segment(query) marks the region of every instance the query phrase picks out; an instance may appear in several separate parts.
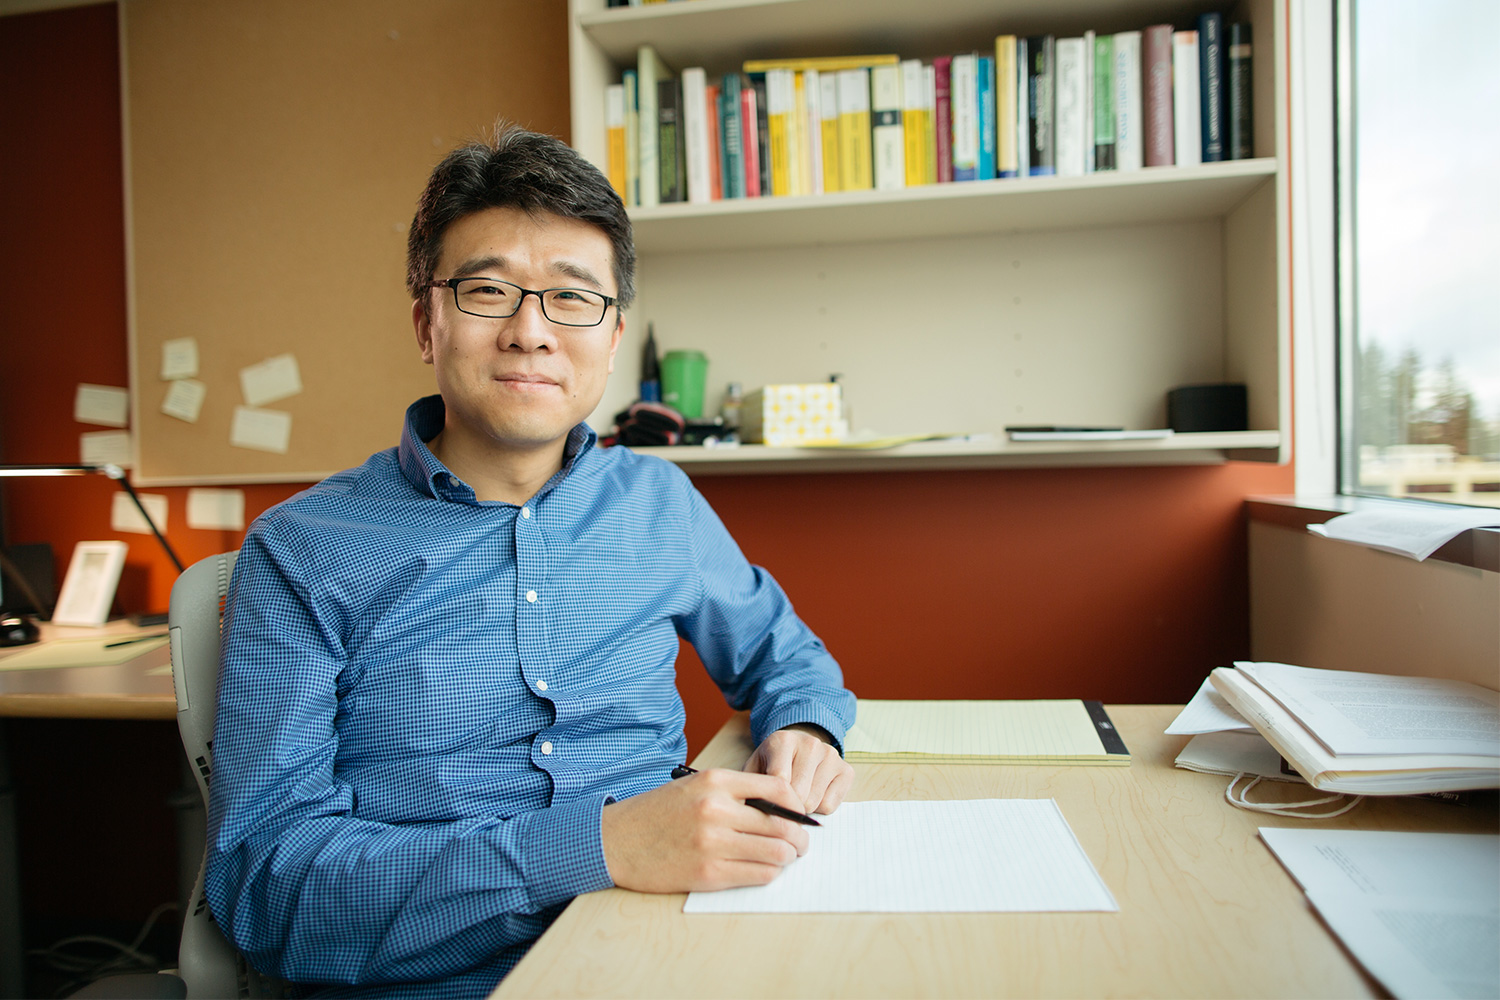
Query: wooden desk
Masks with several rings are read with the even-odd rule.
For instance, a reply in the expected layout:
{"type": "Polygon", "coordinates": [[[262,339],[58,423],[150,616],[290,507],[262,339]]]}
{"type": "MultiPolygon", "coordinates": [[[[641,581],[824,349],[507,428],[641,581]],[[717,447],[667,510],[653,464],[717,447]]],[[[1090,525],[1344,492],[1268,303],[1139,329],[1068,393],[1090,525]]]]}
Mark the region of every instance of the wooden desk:
{"type": "MultiPolygon", "coordinates": [[[[1307,826],[1310,822],[1251,813],[1228,805],[1223,794],[1228,779],[1174,768],[1171,762],[1187,738],[1162,736],[1177,706],[1113,706],[1109,709],[1134,757],[1131,767],[858,765],[852,799],[1054,798],[1121,907],[1118,913],[735,915],[684,915],[684,895],[648,895],[614,889],[577,898],[496,991],[492,997],[1336,997],[1385,995],[1344,952],[1306,903],[1303,894],[1255,834],[1259,826],[1307,826]]],[[[1326,826],[1341,828],[1497,832],[1497,812],[1408,798],[1371,799],[1326,826]]],[[[695,760],[695,766],[739,766],[751,751],[745,718],[736,715],[695,760]]],[[[1307,798],[1305,786],[1263,782],[1251,795],[1258,801],[1307,798]]]]}
{"type": "MultiPolygon", "coordinates": [[[[118,665],[14,670],[0,669],[0,717],[176,719],[176,708],[168,646],[161,645],[118,665]]],[[[42,642],[58,639],[95,637],[107,634],[125,638],[166,632],[166,625],[137,627],[122,619],[96,629],[42,624],[42,642]]],[[[34,645],[0,648],[0,667],[6,656],[35,648],[34,645]]]]}
{"type": "MultiPolygon", "coordinates": [[[[147,650],[123,663],[112,665],[3,670],[3,658],[38,647],[33,644],[14,647],[0,647],[0,717],[95,719],[175,720],[176,708],[168,645],[147,650]]],[[[22,996],[23,968],[19,863],[16,810],[5,731],[0,726],[0,996],[22,996]]],[[[121,639],[167,632],[165,625],[140,628],[122,619],[96,629],[41,624],[41,642],[117,635],[121,639]]],[[[119,826],[113,826],[112,835],[119,839],[119,826]]],[[[201,843],[195,846],[201,858],[201,843]]]]}

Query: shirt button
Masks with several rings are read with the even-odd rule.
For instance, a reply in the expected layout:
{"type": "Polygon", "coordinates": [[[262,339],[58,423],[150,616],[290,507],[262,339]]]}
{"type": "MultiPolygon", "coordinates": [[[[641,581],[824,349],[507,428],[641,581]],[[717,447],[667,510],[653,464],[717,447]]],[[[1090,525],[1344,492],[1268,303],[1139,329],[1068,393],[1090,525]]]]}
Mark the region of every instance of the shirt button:
{"type": "Polygon", "coordinates": [[[521,511],[521,515],[523,519],[530,519],[532,515],[529,507],[523,507],[521,511]]]}
{"type": "Polygon", "coordinates": [[[543,755],[551,755],[553,748],[553,744],[549,741],[544,741],[541,745],[540,750],[543,755]]]}
{"type": "Polygon", "coordinates": [[[547,682],[543,680],[539,680],[536,685],[539,691],[544,691],[548,690],[548,686],[547,682]]]}
{"type": "Polygon", "coordinates": [[[536,591],[531,590],[526,593],[526,599],[528,603],[535,603],[538,596],[536,591]]]}

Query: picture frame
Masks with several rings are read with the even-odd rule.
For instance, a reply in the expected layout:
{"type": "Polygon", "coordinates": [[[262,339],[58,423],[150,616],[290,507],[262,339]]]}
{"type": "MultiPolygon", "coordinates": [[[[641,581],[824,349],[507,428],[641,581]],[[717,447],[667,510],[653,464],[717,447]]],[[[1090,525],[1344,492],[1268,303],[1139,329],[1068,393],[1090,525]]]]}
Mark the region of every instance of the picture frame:
{"type": "Polygon", "coordinates": [[[107,621],[128,549],[127,543],[116,540],[82,541],[75,546],[51,622],[58,625],[99,626],[107,621]]]}

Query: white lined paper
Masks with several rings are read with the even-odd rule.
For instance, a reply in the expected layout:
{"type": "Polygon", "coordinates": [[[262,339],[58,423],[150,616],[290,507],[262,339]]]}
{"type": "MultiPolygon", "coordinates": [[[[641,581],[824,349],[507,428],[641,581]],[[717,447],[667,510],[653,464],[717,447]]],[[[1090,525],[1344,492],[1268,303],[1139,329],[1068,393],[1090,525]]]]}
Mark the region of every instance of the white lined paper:
{"type": "Polygon", "coordinates": [[[1052,799],[983,799],[943,801],[874,801],[846,803],[831,815],[817,817],[823,827],[809,830],[810,850],[768,885],[689,894],[684,913],[855,912],[985,912],[1118,911],[1116,903],[1052,799]]]}

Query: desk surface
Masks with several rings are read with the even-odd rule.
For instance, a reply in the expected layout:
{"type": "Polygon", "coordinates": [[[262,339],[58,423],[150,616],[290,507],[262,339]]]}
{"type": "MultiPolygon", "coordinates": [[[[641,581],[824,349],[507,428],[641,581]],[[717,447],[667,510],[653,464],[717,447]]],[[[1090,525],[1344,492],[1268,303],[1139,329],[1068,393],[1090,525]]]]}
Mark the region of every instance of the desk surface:
{"type": "MultiPolygon", "coordinates": [[[[176,719],[176,706],[167,645],[161,645],[118,665],[14,670],[0,669],[0,717],[176,719]]],[[[98,637],[109,633],[125,637],[165,633],[166,625],[140,628],[122,619],[95,629],[42,624],[42,643],[57,639],[98,637]]],[[[6,656],[37,647],[30,645],[0,648],[0,665],[6,656]]]]}
{"type": "MultiPolygon", "coordinates": [[[[1307,827],[1312,821],[1277,818],[1233,808],[1223,799],[1227,778],[1179,770],[1171,763],[1187,738],[1161,734],[1179,709],[1174,706],[1110,706],[1109,711],[1134,755],[1131,767],[954,765],[858,765],[852,799],[1054,798],[1119,903],[1119,913],[734,915],[684,915],[682,894],[649,895],[614,889],[578,897],[495,992],[492,997],[1340,997],[1385,995],[1346,954],[1308,906],[1301,891],[1256,836],[1259,826],[1307,827]]],[[[1498,811],[1411,798],[1368,799],[1348,815],[1319,824],[1334,828],[1495,833],[1498,811]]],[[[751,751],[744,716],[735,716],[694,762],[696,766],[739,766],[751,751]]],[[[1255,801],[1292,801],[1308,795],[1306,786],[1264,782],[1251,793],[1255,801]]]]}

